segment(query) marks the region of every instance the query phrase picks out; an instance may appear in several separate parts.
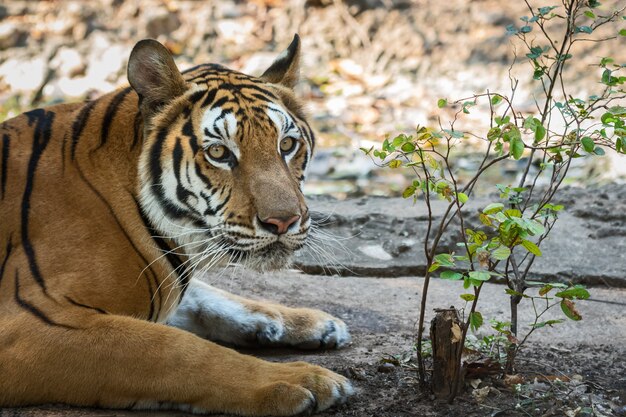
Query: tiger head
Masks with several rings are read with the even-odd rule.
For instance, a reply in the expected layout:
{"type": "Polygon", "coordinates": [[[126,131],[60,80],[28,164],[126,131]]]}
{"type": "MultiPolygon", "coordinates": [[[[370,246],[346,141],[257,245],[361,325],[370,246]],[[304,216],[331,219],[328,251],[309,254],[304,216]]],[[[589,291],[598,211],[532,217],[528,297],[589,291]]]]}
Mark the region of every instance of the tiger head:
{"type": "Polygon", "coordinates": [[[310,216],[302,192],[302,186],[314,146],[314,137],[292,88],[298,80],[300,48],[300,41],[297,34],[290,45],[260,77],[249,76],[214,64],[199,65],[181,75],[166,47],[153,40],[140,41],[133,49],[128,63],[128,78],[132,88],[137,92],[143,123],[143,142],[139,166],[139,195],[142,209],[154,227],[188,256],[190,266],[203,268],[231,263],[239,263],[261,272],[286,267],[295,251],[303,246],[310,227],[310,216]]]}

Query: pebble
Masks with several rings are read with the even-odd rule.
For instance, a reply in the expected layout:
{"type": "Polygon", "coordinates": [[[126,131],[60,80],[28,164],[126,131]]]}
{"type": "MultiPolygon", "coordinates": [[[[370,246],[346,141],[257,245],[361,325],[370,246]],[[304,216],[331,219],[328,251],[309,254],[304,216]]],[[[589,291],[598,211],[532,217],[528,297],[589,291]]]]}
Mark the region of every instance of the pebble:
{"type": "Polygon", "coordinates": [[[395,371],[396,366],[390,363],[384,363],[380,365],[379,365],[377,369],[378,372],[383,373],[391,373],[395,371]]]}

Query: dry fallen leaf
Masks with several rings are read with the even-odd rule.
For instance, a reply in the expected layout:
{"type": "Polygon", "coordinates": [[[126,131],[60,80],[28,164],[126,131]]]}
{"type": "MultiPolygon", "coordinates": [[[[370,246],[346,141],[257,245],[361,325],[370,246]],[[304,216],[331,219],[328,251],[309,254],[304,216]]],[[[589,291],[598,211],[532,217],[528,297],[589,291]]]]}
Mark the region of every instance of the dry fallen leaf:
{"type": "Polygon", "coordinates": [[[525,381],[524,377],[522,375],[516,374],[514,375],[505,375],[503,379],[504,384],[510,387],[511,386],[524,383],[525,381]]]}
{"type": "Polygon", "coordinates": [[[486,387],[475,389],[472,391],[472,395],[475,399],[476,401],[480,403],[484,401],[488,394],[490,393],[491,387],[487,386],[486,387]]]}

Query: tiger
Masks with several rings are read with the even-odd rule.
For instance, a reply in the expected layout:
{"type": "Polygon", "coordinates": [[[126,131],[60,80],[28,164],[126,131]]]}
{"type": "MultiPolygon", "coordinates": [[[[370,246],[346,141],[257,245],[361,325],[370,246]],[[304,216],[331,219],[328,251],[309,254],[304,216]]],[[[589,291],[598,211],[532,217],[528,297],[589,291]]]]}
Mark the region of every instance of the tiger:
{"type": "Polygon", "coordinates": [[[168,49],[152,38],[139,41],[129,55],[127,73],[129,85],[90,101],[59,104],[29,111],[0,124],[0,335],[0,408],[51,403],[117,409],[175,409],[201,413],[223,413],[246,416],[287,416],[323,410],[345,402],[355,392],[348,378],[307,362],[269,362],[235,350],[240,346],[286,346],[309,349],[341,348],[350,343],[350,334],[344,321],[320,310],[292,307],[240,297],[204,283],[195,271],[239,264],[257,271],[271,272],[288,266],[294,253],[305,244],[312,222],[302,189],[315,146],[315,137],[294,89],[299,79],[301,43],[297,33],[290,44],[260,76],[250,76],[217,64],[202,64],[181,73],[168,49]]]}

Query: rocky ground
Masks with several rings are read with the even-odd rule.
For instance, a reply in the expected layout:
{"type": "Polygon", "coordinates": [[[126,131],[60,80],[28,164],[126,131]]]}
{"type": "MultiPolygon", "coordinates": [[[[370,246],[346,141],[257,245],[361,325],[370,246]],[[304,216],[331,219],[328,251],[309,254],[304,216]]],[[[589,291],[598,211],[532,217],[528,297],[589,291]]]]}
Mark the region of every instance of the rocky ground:
{"type": "MultiPolygon", "coordinates": [[[[443,2],[420,0],[272,0],[206,2],[162,0],[109,0],[90,2],[63,0],[42,1],[8,0],[0,4],[0,121],[29,108],[55,102],[95,97],[126,83],[126,63],[131,48],[140,38],[156,38],[172,50],[181,69],[203,62],[218,62],[252,74],[260,74],[297,31],[303,39],[303,82],[298,89],[308,105],[321,148],[308,190],[316,194],[331,193],[342,197],[369,194],[397,194],[406,179],[397,173],[380,172],[357,148],[381,141],[386,135],[412,131],[416,125],[437,126],[440,117],[445,125],[458,108],[437,109],[437,98],[458,99],[488,90],[510,93],[509,69],[516,49],[520,56],[512,74],[520,80],[516,95],[518,112],[534,111],[534,95],[541,86],[531,80],[532,70],[524,61],[525,50],[505,32],[506,25],[521,25],[520,17],[531,14],[523,1],[473,0],[451,0],[443,2]]],[[[600,69],[592,66],[605,56],[613,56],[618,63],[626,61],[626,51],[617,40],[600,43],[579,43],[572,52],[574,56],[565,78],[573,93],[584,97],[599,92],[600,69]]],[[[580,180],[616,178],[623,163],[595,159],[596,170],[584,169],[573,176],[580,180]]],[[[456,126],[484,133],[488,108],[476,108],[456,126]]],[[[606,0],[596,13],[607,13],[622,4],[624,0],[606,0]]],[[[616,24],[596,33],[598,37],[613,35],[620,27],[616,24]]],[[[532,0],[532,8],[561,3],[554,0],[532,0]]],[[[471,157],[463,161],[472,166],[471,157]]]]}
{"type": "MultiPolygon", "coordinates": [[[[453,405],[438,403],[417,387],[413,349],[423,280],[415,277],[423,272],[422,247],[424,212],[408,202],[377,198],[340,202],[326,198],[313,198],[309,204],[319,217],[328,218],[324,231],[343,238],[344,249],[332,249],[332,241],[326,258],[305,250],[298,259],[300,269],[316,274],[339,272],[343,275],[311,275],[296,271],[261,275],[238,269],[205,276],[207,282],[232,292],[254,298],[274,300],[288,305],[320,308],[344,319],[351,329],[353,341],[349,347],[336,351],[310,352],[282,349],[245,350],[250,354],[274,361],[306,360],[330,368],[351,378],[356,388],[356,395],[348,404],[319,415],[364,417],[445,416],[567,416],[626,417],[626,317],[625,223],[623,214],[626,186],[594,190],[566,189],[562,200],[569,208],[544,248],[545,262],[537,262],[535,278],[582,282],[590,285],[591,299],[576,304],[584,319],[579,322],[569,321],[536,331],[520,356],[516,373],[504,380],[488,374],[469,377],[463,392],[453,405]]],[[[39,417],[170,416],[171,412],[151,413],[72,408],[51,406],[0,410],[0,417],[18,416],[39,417]]],[[[464,292],[461,284],[436,279],[431,282],[426,323],[431,319],[433,308],[462,307],[458,295],[464,292]]],[[[486,284],[478,307],[487,322],[492,319],[507,320],[508,300],[502,285],[486,284]]],[[[471,348],[481,353],[469,352],[466,361],[483,364],[489,347],[480,341],[493,333],[485,324],[471,339],[471,348]]],[[[523,302],[520,309],[521,334],[526,334],[534,317],[531,305],[523,302]]],[[[558,308],[548,313],[547,319],[563,318],[558,308]]]]}

